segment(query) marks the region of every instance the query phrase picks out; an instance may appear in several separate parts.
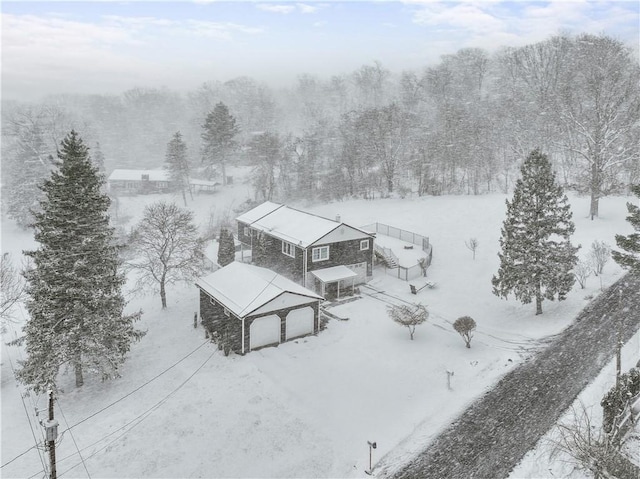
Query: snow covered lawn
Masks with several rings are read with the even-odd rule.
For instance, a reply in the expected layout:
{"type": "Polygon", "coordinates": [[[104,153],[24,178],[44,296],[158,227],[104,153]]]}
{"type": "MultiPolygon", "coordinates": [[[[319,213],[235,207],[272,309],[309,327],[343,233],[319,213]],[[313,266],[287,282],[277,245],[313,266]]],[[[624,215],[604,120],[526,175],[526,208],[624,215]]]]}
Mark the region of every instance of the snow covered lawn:
{"type": "MultiPolygon", "coordinates": [[[[323,333],[241,356],[225,357],[213,344],[205,342],[203,328],[193,329],[193,313],[198,310],[198,291],[191,285],[173,286],[168,292],[169,308],[162,312],[158,296],[135,296],[128,308],[145,310],[140,326],[149,332],[133,349],[120,379],[104,383],[89,378],[81,390],[74,388],[72,374],[62,377],[57,417],[61,422],[60,432],[77,423],[63,435],[58,449],[59,477],[198,477],[365,477],[369,456],[368,440],[378,442],[373,461],[405,461],[501,376],[568,325],[590,296],[622,275],[620,269],[611,261],[600,278],[590,278],[585,291],[577,287],[564,303],[544,302],[544,315],[536,317],[533,305],[501,300],[492,295],[490,278],[498,269],[498,240],[505,209],[504,195],[346,201],[322,206],[292,205],[332,218],[340,214],[345,222],[356,226],[379,221],[428,236],[435,250],[428,278],[438,285],[412,296],[408,283],[379,272],[361,292],[361,298],[329,309],[347,321],[331,320],[323,333]],[[421,301],[431,311],[428,323],[418,327],[413,342],[407,330],[389,320],[386,306],[404,301],[421,301]],[[469,350],[451,326],[461,315],[472,315],[479,328],[469,350]],[[471,237],[480,240],[475,262],[463,242],[471,237]],[[447,387],[447,370],[453,372],[450,391],[447,387]]],[[[21,348],[2,346],[2,465],[35,445],[26,417],[30,416],[37,439],[43,429],[33,421],[33,404],[43,410],[46,398],[25,397],[26,413],[7,358],[15,365],[21,354],[21,348]]],[[[588,221],[588,198],[571,197],[577,229],[574,242],[583,244],[583,256],[594,239],[614,244],[614,233],[627,233],[625,198],[601,199],[601,220],[588,221]]],[[[214,205],[219,212],[243,201],[246,188],[240,184],[214,195],[201,195],[190,205],[201,222],[214,205]]],[[[3,477],[42,477],[42,461],[34,448],[1,469],[3,477]]],[[[15,251],[31,247],[29,236],[8,225],[3,230],[3,251],[15,251]]],[[[145,204],[159,197],[125,198],[121,209],[136,219],[145,204]]]]}

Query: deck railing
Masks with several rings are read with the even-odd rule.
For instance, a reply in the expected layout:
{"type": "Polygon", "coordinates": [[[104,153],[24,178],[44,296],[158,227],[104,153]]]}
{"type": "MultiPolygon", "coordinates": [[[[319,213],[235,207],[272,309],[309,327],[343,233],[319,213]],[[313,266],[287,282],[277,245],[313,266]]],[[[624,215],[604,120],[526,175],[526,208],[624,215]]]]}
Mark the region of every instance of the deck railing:
{"type": "Polygon", "coordinates": [[[360,227],[360,229],[374,232],[402,240],[403,241],[420,246],[422,250],[428,253],[430,250],[429,238],[419,234],[381,223],[376,222],[371,224],[360,227]]]}
{"type": "MultiPolygon", "coordinates": [[[[427,267],[431,264],[432,256],[432,246],[430,245],[429,238],[422,235],[381,223],[376,222],[371,224],[360,227],[360,229],[395,238],[419,246],[427,255],[427,267]]],[[[383,266],[386,273],[397,277],[402,280],[407,281],[414,279],[423,275],[422,267],[418,264],[409,267],[399,266],[393,268],[388,266],[385,261],[383,266]]],[[[376,249],[382,249],[384,253],[395,258],[397,263],[397,257],[392,250],[376,245],[376,249]]]]}

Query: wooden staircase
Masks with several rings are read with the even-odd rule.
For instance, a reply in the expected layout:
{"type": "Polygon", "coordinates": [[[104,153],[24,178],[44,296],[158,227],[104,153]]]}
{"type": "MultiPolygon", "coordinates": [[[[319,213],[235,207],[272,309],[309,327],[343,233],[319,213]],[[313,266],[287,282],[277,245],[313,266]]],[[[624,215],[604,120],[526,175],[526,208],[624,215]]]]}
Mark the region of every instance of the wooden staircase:
{"type": "Polygon", "coordinates": [[[382,258],[385,264],[388,268],[393,269],[398,267],[398,259],[391,249],[382,247],[376,244],[374,247],[374,251],[377,253],[380,258],[382,258]]]}

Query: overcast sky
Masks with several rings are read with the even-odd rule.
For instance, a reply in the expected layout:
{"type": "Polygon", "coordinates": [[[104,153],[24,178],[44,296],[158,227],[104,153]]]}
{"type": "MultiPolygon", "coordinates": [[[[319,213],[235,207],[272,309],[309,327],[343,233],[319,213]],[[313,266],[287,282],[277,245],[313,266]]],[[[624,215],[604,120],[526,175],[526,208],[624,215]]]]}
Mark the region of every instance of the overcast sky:
{"type": "Polygon", "coordinates": [[[463,47],[481,47],[491,52],[501,46],[517,46],[542,40],[561,31],[573,33],[606,33],[638,49],[640,20],[638,1],[595,1],[561,0],[541,2],[485,0],[472,2],[452,1],[409,1],[295,2],[233,1],[156,2],[152,1],[18,2],[2,1],[2,94],[5,99],[36,99],[50,93],[118,93],[135,86],[166,87],[180,90],[195,87],[208,80],[227,80],[244,74],[272,84],[291,84],[299,73],[317,74],[322,77],[350,72],[362,65],[378,61],[395,73],[405,69],[419,70],[428,64],[437,62],[441,54],[452,53],[463,47]]]}

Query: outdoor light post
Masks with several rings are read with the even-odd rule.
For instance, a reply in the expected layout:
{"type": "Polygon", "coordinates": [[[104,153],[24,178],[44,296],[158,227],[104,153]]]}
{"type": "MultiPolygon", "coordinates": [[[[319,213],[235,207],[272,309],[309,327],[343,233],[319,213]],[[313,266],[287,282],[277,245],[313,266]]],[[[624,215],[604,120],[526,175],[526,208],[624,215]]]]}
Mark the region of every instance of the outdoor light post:
{"type": "Polygon", "coordinates": [[[365,474],[372,475],[372,450],[377,448],[377,443],[375,442],[367,441],[368,445],[369,445],[370,459],[369,469],[364,471],[367,473],[365,474]]]}

